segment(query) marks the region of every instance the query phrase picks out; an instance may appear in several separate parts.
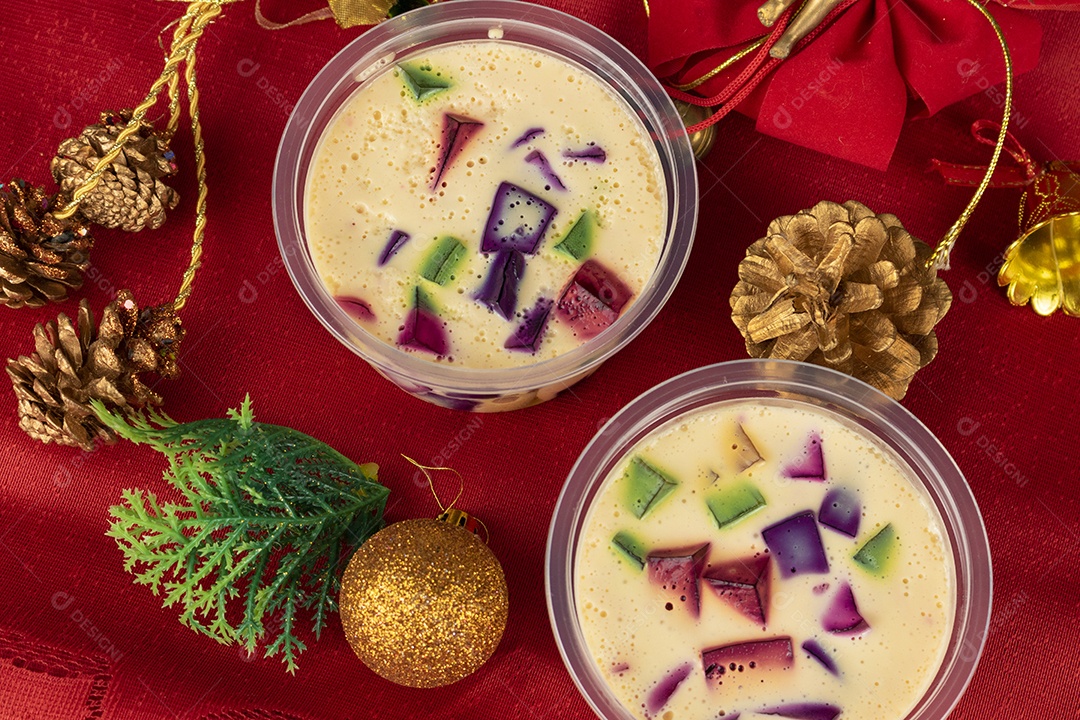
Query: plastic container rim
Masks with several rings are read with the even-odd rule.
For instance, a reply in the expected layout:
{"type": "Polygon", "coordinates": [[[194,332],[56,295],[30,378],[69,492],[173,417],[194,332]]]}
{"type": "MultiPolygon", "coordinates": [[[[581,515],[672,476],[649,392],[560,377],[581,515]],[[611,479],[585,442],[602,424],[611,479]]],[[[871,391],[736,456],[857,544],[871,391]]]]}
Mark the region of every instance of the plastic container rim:
{"type": "Polygon", "coordinates": [[[545,561],[545,581],[549,618],[562,659],[581,694],[599,717],[614,720],[634,718],[605,686],[581,634],[573,593],[573,572],[579,534],[596,491],[613,464],[637,441],[672,418],[695,409],[729,400],[779,397],[805,402],[837,413],[874,434],[910,465],[936,506],[946,530],[946,541],[951,547],[956,574],[956,605],[950,642],[930,688],[904,720],[941,720],[951,713],[971,681],[983,649],[989,627],[992,603],[992,570],[989,541],[975,497],[955,461],[934,434],[912,412],[866,383],[831,369],[794,361],[748,359],[720,363],[685,372],[648,390],[627,404],[598,431],[575,462],[559,495],[549,528],[545,561]]]}

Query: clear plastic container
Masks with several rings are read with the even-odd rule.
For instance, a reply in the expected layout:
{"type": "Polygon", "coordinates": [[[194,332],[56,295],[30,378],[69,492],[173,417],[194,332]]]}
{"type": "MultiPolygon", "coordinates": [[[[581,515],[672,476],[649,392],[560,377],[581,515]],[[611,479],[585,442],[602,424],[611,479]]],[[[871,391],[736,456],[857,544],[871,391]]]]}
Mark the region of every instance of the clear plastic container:
{"type": "Polygon", "coordinates": [[[548,400],[586,376],[635,337],[655,317],[673,291],[688,258],[697,222],[697,181],[692,152],[681,119],[664,90],[647,68],[619,43],[587,23],[555,10],[511,0],[457,0],[428,6],[386,21],[349,44],[320,71],[298,102],[283,134],[274,171],[273,212],[280,251],[293,283],[313,313],[333,335],[390,380],[412,394],[444,406],[477,411],[510,410],[548,400]],[[391,64],[438,45],[492,39],[540,50],[590,71],[627,103],[649,132],[661,162],[667,198],[666,238],[657,266],[645,288],[610,328],[570,352],[527,366],[497,370],[460,367],[434,363],[383,342],[354,322],[336,303],[319,278],[311,259],[305,234],[304,208],[308,173],[320,138],[340,108],[374,75],[391,64]]]}
{"type": "Polygon", "coordinates": [[[954,621],[947,650],[929,689],[906,718],[878,718],[882,720],[941,720],[950,714],[970,681],[982,651],[990,619],[992,595],[992,574],[989,544],[981,514],[961,471],[937,438],[909,411],[872,387],[843,373],[804,363],[768,360],[742,360],[712,365],[685,373],[648,390],[612,417],[587,446],[572,469],[557,502],[548,537],[545,576],[550,619],[562,657],[576,685],[598,716],[607,720],[628,720],[633,718],[607,686],[583,638],[575,603],[574,562],[589,508],[608,473],[640,439],[674,418],[715,404],[773,399],[825,409],[875,436],[914,472],[942,519],[955,570],[956,584],[954,621]]]}

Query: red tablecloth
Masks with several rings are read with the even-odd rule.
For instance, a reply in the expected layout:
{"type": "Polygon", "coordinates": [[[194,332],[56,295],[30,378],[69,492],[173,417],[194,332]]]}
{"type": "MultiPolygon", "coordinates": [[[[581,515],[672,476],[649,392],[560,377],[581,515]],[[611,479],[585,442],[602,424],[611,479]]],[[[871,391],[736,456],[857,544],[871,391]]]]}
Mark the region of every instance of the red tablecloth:
{"type": "MultiPolygon", "coordinates": [[[[925,170],[930,157],[977,161],[966,137],[971,120],[999,112],[992,99],[981,95],[932,119],[908,123],[889,172],[878,172],[758,136],[743,116],[724,120],[716,149],[701,167],[701,225],[688,271],[659,319],[597,374],[552,403],[510,414],[474,416],[435,407],[400,393],[325,332],[302,303],[280,265],[270,215],[271,172],[278,140],[291,105],[322,64],[358,33],[326,22],[271,33],[256,26],[250,2],[230,6],[201,45],[200,73],[211,192],[205,264],[183,318],[190,335],[182,351],[183,377],[164,386],[168,411],[180,421],[220,415],[250,392],[259,418],[307,431],[360,461],[378,461],[391,492],[388,521],[435,514],[434,500],[399,454],[444,459],[468,479],[462,506],[484,517],[506,572],[512,602],[508,628],[496,655],[479,673],[449,688],[423,691],[397,687],[373,675],[356,660],[336,623],[302,656],[299,674],[290,678],[277,660],[254,659],[191,632],[122,569],[120,552],[106,535],[107,509],[127,486],[161,489],[162,458],[153,451],[124,444],[90,453],[32,442],[18,429],[11,392],[0,391],[0,718],[328,720],[332,718],[586,718],[591,715],[560,662],[546,614],[542,567],[547,526],[559,489],[575,458],[605,418],[652,385],[693,367],[746,355],[726,303],[739,257],[771,219],[827,199],[855,198],[898,215],[916,235],[934,241],[968,201],[968,190],[945,187],[925,170]]],[[[1040,317],[1010,305],[993,281],[999,254],[1016,233],[1017,194],[991,190],[962,238],[946,278],[958,299],[939,329],[942,353],[915,381],[905,404],[937,434],[965,472],[983,509],[994,555],[995,605],[985,656],[954,718],[1080,718],[1080,662],[1077,658],[1080,539],[1076,408],[1079,404],[1080,318],[1040,317]]],[[[0,169],[42,183],[54,147],[104,109],[135,104],[159,69],[158,33],[183,7],[174,3],[126,0],[8,2],[0,19],[0,169]]],[[[1044,11],[1045,40],[1039,69],[1018,79],[1016,135],[1040,158],[1080,159],[1078,16],[1044,11]]],[[[102,230],[85,294],[99,310],[115,288],[131,287],[144,302],[171,299],[187,258],[194,190],[186,136],[174,145],[185,171],[177,184],[184,202],[163,230],[131,236],[102,230]]],[[[645,19],[633,0],[554,1],[642,51],[645,19]]],[[[58,311],[0,309],[2,356],[31,351],[31,328],[58,311]]],[[[317,3],[264,2],[268,14],[281,16],[317,3]]]]}

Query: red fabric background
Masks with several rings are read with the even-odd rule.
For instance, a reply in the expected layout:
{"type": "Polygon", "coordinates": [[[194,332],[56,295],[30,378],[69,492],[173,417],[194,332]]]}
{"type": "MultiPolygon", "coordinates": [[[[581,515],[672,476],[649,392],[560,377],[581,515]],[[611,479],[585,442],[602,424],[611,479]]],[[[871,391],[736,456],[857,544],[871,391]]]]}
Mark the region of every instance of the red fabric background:
{"type": "MultiPolygon", "coordinates": [[[[475,417],[432,406],[396,390],[322,330],[302,303],[280,265],[270,215],[271,168],[289,107],[325,61],[358,33],[327,22],[271,33],[256,27],[251,2],[231,6],[201,45],[200,73],[211,191],[206,261],[183,319],[190,335],[182,351],[183,377],[163,387],[169,412],[181,421],[220,415],[250,391],[259,418],[310,432],[358,461],[378,461],[391,492],[388,521],[435,514],[434,501],[398,453],[429,461],[472,423],[471,437],[445,459],[469,479],[462,506],[484,517],[510,584],[509,626],[495,657],[479,673],[447,689],[421,691],[396,687],[374,676],[355,659],[336,624],[301,659],[300,672],[289,678],[277,660],[252,659],[192,633],[124,572],[115,544],[105,536],[107,509],[127,486],[161,489],[161,456],[124,444],[89,453],[31,442],[16,426],[14,397],[6,392],[0,422],[0,718],[327,720],[331,718],[590,718],[559,659],[546,616],[542,563],[548,522],[559,489],[573,461],[603,420],[647,388],[684,370],[746,355],[726,305],[739,257],[772,218],[810,206],[820,198],[857,199],[900,216],[914,234],[932,241],[945,230],[967,201],[969,190],[945,186],[925,170],[930,157],[978,162],[982,153],[966,138],[971,121],[998,111],[984,94],[931,118],[907,124],[889,172],[878,172],[757,135],[749,119],[733,115],[720,124],[720,140],[701,170],[701,224],[689,268],[667,308],[642,336],[572,393],[532,410],[475,417]],[[239,300],[246,281],[258,290],[253,303],[239,300]],[[250,74],[237,71],[245,59],[259,66],[250,74]]],[[[940,327],[941,354],[916,380],[905,404],[937,434],[965,471],[984,512],[994,555],[996,603],[985,656],[955,718],[1025,717],[1057,720],[1080,717],[1080,663],[1077,659],[1080,540],[1076,408],[1079,404],[1080,318],[1044,317],[1010,306],[993,281],[999,254],[1016,233],[1017,192],[992,189],[959,243],[947,279],[958,299],[940,327]]],[[[159,68],[157,32],[180,12],[180,5],[136,0],[5,2],[0,13],[0,171],[42,182],[54,147],[105,108],[135,103],[159,68]]],[[[1040,67],[1017,80],[1017,135],[1037,157],[1080,159],[1078,15],[1041,12],[1045,35],[1040,67]]],[[[174,146],[186,172],[178,183],[184,202],[163,230],[131,236],[101,231],[85,296],[100,310],[113,288],[131,287],[146,303],[171,299],[187,257],[191,226],[190,141],[182,135],[174,146]]],[[[550,1],[602,27],[640,53],[644,46],[644,16],[632,0],[550,1]]],[[[0,310],[0,341],[4,357],[30,351],[32,326],[57,310],[0,310]]],[[[318,4],[273,0],[264,9],[277,18],[318,4]]]]}

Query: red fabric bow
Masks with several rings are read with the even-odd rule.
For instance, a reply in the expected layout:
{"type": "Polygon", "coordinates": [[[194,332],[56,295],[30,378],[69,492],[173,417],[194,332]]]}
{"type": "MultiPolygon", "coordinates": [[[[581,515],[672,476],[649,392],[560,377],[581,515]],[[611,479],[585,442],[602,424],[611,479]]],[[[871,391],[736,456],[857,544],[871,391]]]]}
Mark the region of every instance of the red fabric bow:
{"type": "MultiPolygon", "coordinates": [[[[906,116],[925,116],[983,90],[1000,102],[1001,92],[989,89],[1004,80],[1004,65],[998,40],[987,22],[966,2],[939,0],[860,0],[846,10],[819,36],[785,61],[737,108],[757,120],[757,129],[765,134],[878,169],[887,168],[906,116]]],[[[767,31],[756,15],[762,0],[652,0],[649,24],[649,66],[672,86],[695,81],[767,31]]],[[[1007,36],[1017,74],[1033,68],[1037,61],[1042,29],[1036,19],[1020,11],[1003,7],[1080,9],[1077,0],[1000,0],[991,10],[1007,36]]],[[[694,92],[707,97],[721,91],[749,60],[743,60],[699,85],[694,92]]]]}

